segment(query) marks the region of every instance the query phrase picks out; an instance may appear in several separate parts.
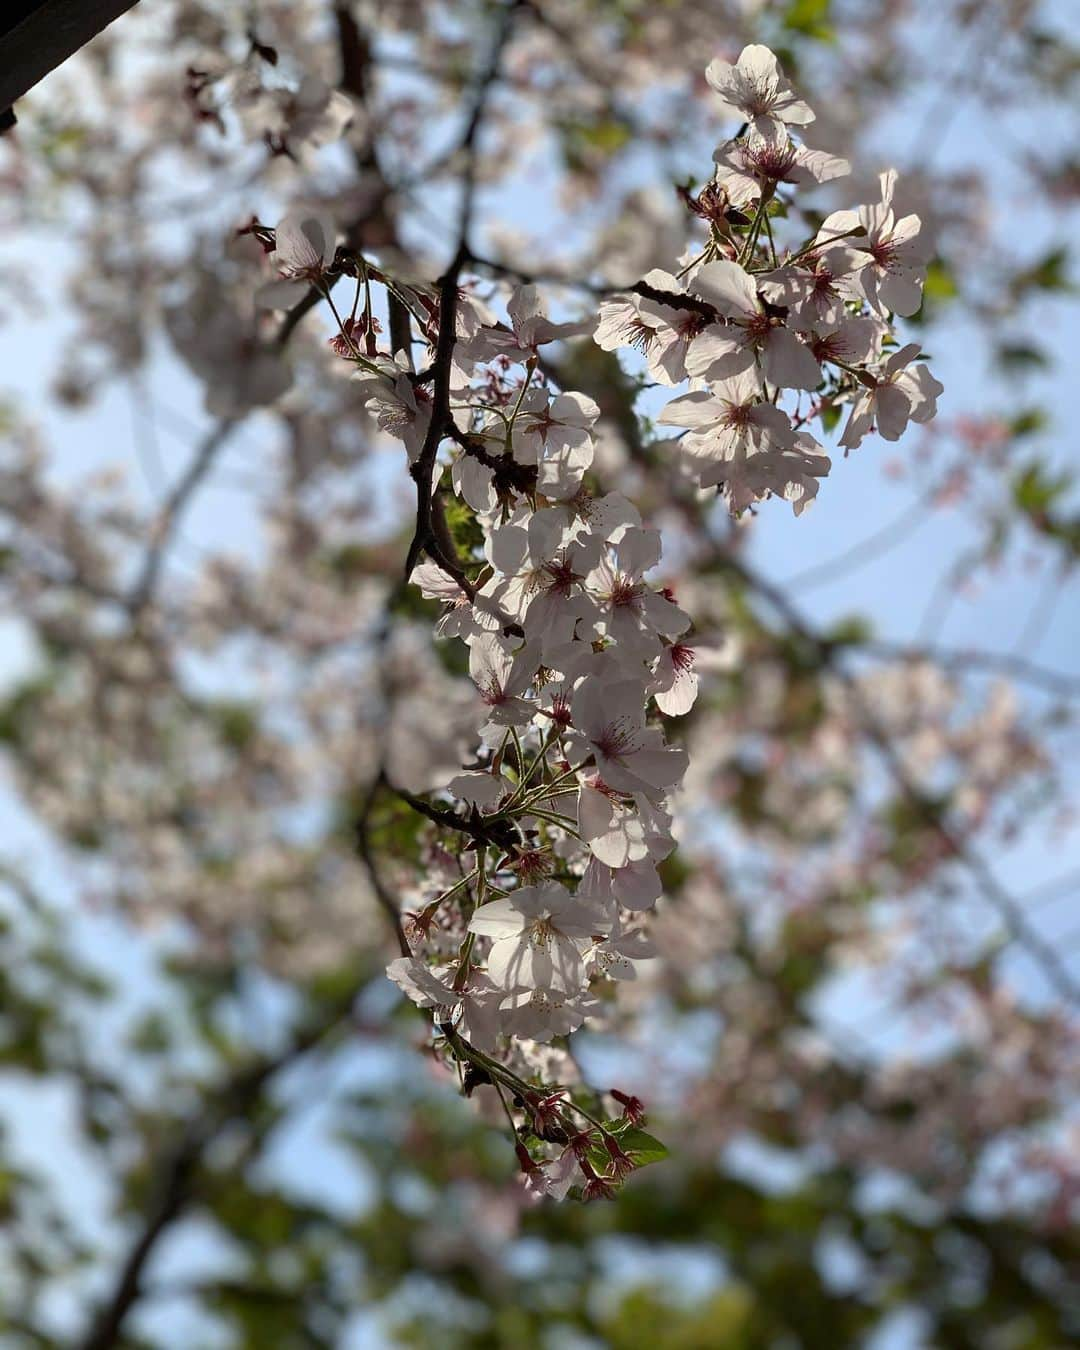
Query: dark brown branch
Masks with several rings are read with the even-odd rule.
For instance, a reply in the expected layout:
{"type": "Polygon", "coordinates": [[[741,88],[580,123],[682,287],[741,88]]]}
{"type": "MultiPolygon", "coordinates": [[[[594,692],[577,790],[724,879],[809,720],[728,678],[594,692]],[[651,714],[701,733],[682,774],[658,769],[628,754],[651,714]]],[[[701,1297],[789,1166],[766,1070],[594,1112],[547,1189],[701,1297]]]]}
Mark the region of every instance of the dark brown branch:
{"type": "Polygon", "coordinates": [[[475,199],[477,167],[477,145],[492,89],[498,78],[503,51],[510,34],[516,3],[507,4],[502,10],[488,63],[479,79],[473,105],[457,150],[466,157],[463,173],[456,248],[447,269],[438,282],[439,304],[439,326],[432,369],[432,406],[429,426],[419,455],[410,472],[417,486],[417,513],[414,534],[407,553],[405,575],[408,579],[423,552],[460,584],[463,572],[458,561],[448,556],[433,527],[432,504],[433,478],[438,450],[452,418],[449,405],[451,368],[456,337],[458,294],[461,275],[470,257],[469,243],[475,199]]]}
{"type": "Polygon", "coordinates": [[[500,848],[505,850],[523,842],[516,828],[510,821],[496,822],[487,822],[475,809],[468,818],[462,817],[447,809],[439,808],[404,790],[394,787],[393,791],[414,810],[441,827],[464,834],[478,843],[500,848]]]}
{"type": "Polygon", "coordinates": [[[384,771],[380,770],[370,787],[355,822],[354,833],[357,851],[366,869],[375,898],[385,913],[392,927],[401,956],[410,957],[412,953],[401,921],[399,905],[383,881],[376,863],[370,837],[370,819],[380,788],[388,785],[384,771]]]}

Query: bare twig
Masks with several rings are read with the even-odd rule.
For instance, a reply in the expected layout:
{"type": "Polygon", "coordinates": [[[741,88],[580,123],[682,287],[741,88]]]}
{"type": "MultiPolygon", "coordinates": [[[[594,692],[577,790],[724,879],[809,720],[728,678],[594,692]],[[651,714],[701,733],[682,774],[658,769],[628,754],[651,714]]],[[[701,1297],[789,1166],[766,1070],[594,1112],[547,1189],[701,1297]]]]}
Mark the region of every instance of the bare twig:
{"type": "Polygon", "coordinates": [[[456,336],[458,293],[461,275],[470,257],[469,242],[475,203],[477,168],[477,145],[492,89],[498,78],[503,51],[510,34],[516,3],[503,7],[488,62],[477,84],[473,105],[458,147],[464,158],[456,247],[449,264],[439,281],[439,325],[434,359],[431,366],[432,396],[431,418],[425,439],[411,473],[417,487],[417,510],[414,534],[407,553],[405,575],[408,579],[424,551],[444,571],[468,591],[467,579],[458,560],[449,556],[434,527],[432,503],[434,472],[438,450],[452,416],[449,408],[451,368],[456,336]]]}

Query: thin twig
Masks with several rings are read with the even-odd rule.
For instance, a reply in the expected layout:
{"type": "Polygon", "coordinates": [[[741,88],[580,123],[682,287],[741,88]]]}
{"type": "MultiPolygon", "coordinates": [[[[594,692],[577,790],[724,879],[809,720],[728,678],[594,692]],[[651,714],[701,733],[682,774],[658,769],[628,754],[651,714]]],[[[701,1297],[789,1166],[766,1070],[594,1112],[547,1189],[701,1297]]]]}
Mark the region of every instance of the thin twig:
{"type": "Polygon", "coordinates": [[[502,54],[510,33],[516,4],[507,4],[502,11],[487,65],[478,82],[475,97],[458,149],[465,158],[463,172],[456,247],[452,259],[438,283],[439,301],[439,324],[434,359],[431,366],[432,402],[430,421],[421,450],[410,471],[417,487],[416,525],[406,558],[405,575],[408,579],[424,551],[443,570],[467,590],[467,579],[459,562],[448,554],[442,541],[437,538],[433,522],[433,480],[438,450],[452,416],[449,405],[452,358],[456,340],[458,293],[461,274],[470,258],[469,241],[475,203],[477,171],[477,144],[493,86],[498,78],[502,54]]]}

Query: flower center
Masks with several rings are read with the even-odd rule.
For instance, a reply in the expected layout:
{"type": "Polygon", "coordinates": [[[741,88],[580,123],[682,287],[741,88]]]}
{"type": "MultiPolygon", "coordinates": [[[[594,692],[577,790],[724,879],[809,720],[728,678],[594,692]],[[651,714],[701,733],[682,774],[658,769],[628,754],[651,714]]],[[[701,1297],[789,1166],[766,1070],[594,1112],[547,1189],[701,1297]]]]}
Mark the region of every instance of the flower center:
{"type": "Polygon", "coordinates": [[[643,354],[647,353],[656,343],[658,336],[657,330],[649,326],[641,318],[635,318],[628,321],[625,332],[628,345],[643,354]]]}
{"type": "Polygon", "coordinates": [[[529,941],[535,947],[541,949],[547,949],[558,933],[551,921],[549,916],[545,916],[534,921],[530,927],[529,934],[529,941]]]}
{"type": "Polygon", "coordinates": [[[755,405],[751,403],[741,404],[725,404],[725,411],[720,423],[726,428],[734,430],[743,430],[749,426],[753,420],[752,413],[755,405]]]}
{"type": "Polygon", "coordinates": [[[496,675],[490,675],[486,681],[479,686],[482,701],[489,706],[499,706],[506,702],[506,694],[496,675]]]}
{"type": "Polygon", "coordinates": [[[542,586],[547,592],[569,597],[574,584],[582,580],[581,576],[574,571],[571,563],[565,555],[560,558],[554,559],[545,564],[542,570],[550,579],[542,586]]]}
{"type": "Polygon", "coordinates": [[[669,653],[674,669],[679,672],[687,672],[693,669],[695,655],[694,648],[678,642],[670,646],[669,653]]]}
{"type": "Polygon", "coordinates": [[[642,584],[634,582],[628,578],[619,576],[615,580],[610,593],[610,602],[614,608],[626,608],[635,609],[639,605],[643,589],[642,584]]]}
{"type": "Polygon", "coordinates": [[[741,156],[745,168],[759,178],[778,182],[786,178],[796,163],[797,152],[793,143],[788,141],[786,145],[778,145],[770,141],[762,141],[756,144],[748,143],[743,147],[741,156]]]}
{"type": "Polygon", "coordinates": [[[624,718],[605,726],[593,742],[596,751],[605,758],[613,760],[620,760],[628,753],[632,753],[636,747],[634,732],[626,723],[624,718]]]}

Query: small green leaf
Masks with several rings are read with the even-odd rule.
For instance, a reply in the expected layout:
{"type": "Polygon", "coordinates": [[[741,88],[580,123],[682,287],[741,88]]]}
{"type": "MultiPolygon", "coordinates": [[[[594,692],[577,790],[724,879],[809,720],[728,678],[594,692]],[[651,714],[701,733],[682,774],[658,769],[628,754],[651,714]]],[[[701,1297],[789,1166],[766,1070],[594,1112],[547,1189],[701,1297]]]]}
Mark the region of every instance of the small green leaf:
{"type": "Polygon", "coordinates": [[[623,1131],[619,1137],[619,1141],[624,1150],[632,1155],[634,1161],[639,1167],[660,1161],[669,1156],[669,1151],[663,1143],[640,1128],[632,1127],[623,1131]]]}
{"type": "Polygon", "coordinates": [[[784,27],[791,31],[800,33],[819,41],[829,42],[835,40],[835,31],[829,20],[832,0],[792,0],[783,18],[784,27]]]}
{"type": "Polygon", "coordinates": [[[1023,410],[1009,421],[1009,431],[1012,436],[1018,438],[1034,434],[1043,429],[1047,422],[1047,415],[1041,408],[1034,407],[1023,410]]]}
{"type": "Polygon", "coordinates": [[[1066,473],[1053,475],[1037,460],[1022,469],[1012,480],[1012,493],[1014,502],[1018,508],[1027,514],[1037,516],[1044,515],[1071,487],[1071,477],[1066,473]]]}
{"type": "Polygon", "coordinates": [[[1003,369],[1013,371],[1028,369],[1043,368],[1049,364],[1048,356],[1042,348],[1026,342],[1000,343],[995,351],[994,360],[1003,369]]]}

